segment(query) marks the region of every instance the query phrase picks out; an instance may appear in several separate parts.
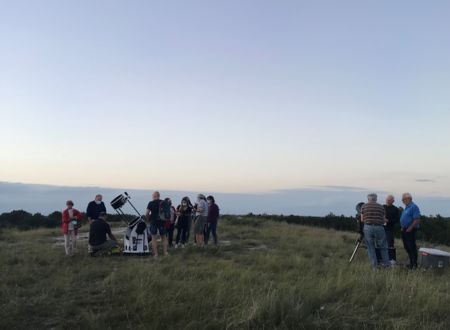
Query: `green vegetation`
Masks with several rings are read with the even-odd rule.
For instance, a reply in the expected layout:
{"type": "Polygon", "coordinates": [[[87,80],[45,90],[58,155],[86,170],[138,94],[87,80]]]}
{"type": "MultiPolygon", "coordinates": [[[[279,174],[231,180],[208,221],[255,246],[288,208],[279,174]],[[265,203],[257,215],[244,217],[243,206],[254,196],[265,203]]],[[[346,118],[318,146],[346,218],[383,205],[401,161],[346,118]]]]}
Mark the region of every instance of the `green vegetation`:
{"type": "MultiPolygon", "coordinates": [[[[429,270],[409,271],[400,267],[392,270],[371,271],[364,251],[360,250],[354,264],[348,266],[348,260],[354,246],[354,233],[301,226],[259,218],[225,218],[219,225],[220,238],[223,244],[219,247],[173,249],[170,256],[156,261],[151,258],[125,257],[93,258],[86,254],[86,242],[80,242],[78,255],[71,258],[64,256],[64,247],[55,245],[55,238],[60,235],[59,229],[39,229],[22,232],[7,228],[0,232],[0,261],[2,268],[0,275],[0,328],[23,329],[281,329],[365,329],[448,329],[450,325],[448,306],[450,302],[448,273],[429,270]]],[[[399,260],[406,260],[405,254],[399,248],[399,260]]]]}

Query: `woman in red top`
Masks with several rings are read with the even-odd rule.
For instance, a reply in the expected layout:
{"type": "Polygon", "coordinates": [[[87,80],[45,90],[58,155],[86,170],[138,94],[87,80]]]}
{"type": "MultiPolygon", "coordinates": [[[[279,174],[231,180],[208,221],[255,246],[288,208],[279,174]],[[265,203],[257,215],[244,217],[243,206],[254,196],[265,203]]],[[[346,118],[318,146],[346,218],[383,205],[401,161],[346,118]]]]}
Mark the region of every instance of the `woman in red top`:
{"type": "Polygon", "coordinates": [[[79,226],[81,225],[82,215],[79,211],[73,208],[74,203],[70,200],[65,203],[67,207],[62,213],[62,231],[64,235],[65,243],[65,247],[66,255],[71,256],[75,253],[76,247],[76,243],[78,231],[79,226]]]}

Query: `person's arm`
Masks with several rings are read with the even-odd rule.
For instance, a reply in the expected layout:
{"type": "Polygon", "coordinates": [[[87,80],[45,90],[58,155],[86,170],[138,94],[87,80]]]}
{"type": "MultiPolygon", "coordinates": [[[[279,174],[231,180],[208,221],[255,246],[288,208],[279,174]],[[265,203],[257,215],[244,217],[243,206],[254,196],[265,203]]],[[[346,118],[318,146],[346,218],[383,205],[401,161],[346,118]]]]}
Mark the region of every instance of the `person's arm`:
{"type": "Polygon", "coordinates": [[[421,216],[420,211],[418,207],[415,207],[413,211],[413,218],[414,220],[411,225],[407,228],[406,232],[412,232],[420,223],[420,218],[421,216]]]}
{"type": "Polygon", "coordinates": [[[101,204],[102,210],[101,211],[106,213],[107,211],[106,212],[106,207],[103,201],[101,204]]]}
{"type": "Polygon", "coordinates": [[[91,223],[93,219],[91,218],[92,214],[92,207],[91,203],[89,203],[86,210],[86,215],[88,219],[89,223],[91,223]]]}
{"type": "Polygon", "coordinates": [[[397,212],[395,216],[394,225],[398,223],[400,223],[400,221],[401,213],[399,208],[396,208],[397,212]]]}
{"type": "Polygon", "coordinates": [[[113,235],[110,227],[108,223],[107,225],[107,233],[110,239],[116,242],[117,242],[117,240],[115,236],[113,235]]]}
{"type": "Polygon", "coordinates": [[[82,221],[82,213],[80,211],[76,210],[76,214],[75,216],[79,223],[80,222],[82,221]]]}
{"type": "Polygon", "coordinates": [[[150,222],[150,216],[151,212],[149,208],[146,209],[145,217],[147,222],[150,222]]]}

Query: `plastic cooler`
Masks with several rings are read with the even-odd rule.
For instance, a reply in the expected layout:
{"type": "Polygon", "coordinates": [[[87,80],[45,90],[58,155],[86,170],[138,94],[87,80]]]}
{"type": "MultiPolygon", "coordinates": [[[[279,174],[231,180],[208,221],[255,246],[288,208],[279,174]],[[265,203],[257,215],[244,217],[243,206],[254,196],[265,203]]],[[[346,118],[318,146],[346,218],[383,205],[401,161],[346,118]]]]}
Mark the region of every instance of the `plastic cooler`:
{"type": "Polygon", "coordinates": [[[450,264],[450,253],[441,250],[429,248],[419,248],[419,254],[420,258],[419,262],[422,267],[429,268],[447,268],[450,264]]]}

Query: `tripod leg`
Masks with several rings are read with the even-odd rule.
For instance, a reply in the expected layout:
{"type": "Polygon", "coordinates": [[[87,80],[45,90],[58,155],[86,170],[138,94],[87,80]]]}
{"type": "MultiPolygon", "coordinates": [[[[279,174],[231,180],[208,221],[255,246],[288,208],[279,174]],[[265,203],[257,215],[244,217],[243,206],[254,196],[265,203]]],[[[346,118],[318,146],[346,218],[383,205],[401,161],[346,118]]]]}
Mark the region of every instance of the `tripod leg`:
{"type": "Polygon", "coordinates": [[[359,240],[353,252],[349,261],[350,264],[353,261],[357,251],[358,251],[359,247],[360,247],[361,243],[359,240]]]}

